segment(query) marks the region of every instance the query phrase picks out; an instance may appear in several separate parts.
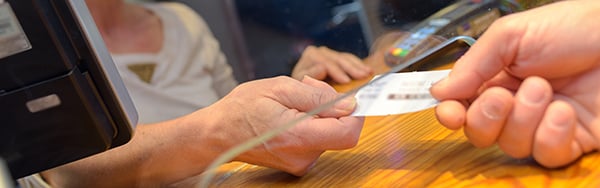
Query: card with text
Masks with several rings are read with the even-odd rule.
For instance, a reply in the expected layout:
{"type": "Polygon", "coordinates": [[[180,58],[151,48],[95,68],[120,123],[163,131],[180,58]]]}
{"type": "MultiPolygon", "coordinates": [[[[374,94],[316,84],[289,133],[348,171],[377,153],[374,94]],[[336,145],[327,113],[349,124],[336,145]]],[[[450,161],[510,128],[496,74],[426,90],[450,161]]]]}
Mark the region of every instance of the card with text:
{"type": "Polygon", "coordinates": [[[380,76],[376,76],[369,85],[361,89],[356,93],[355,97],[357,101],[357,107],[352,116],[379,116],[400,114],[419,111],[433,107],[439,103],[437,100],[432,97],[429,91],[431,85],[448,76],[450,70],[441,70],[437,71],[407,72],[390,74],[378,80],[375,80],[380,76]]]}

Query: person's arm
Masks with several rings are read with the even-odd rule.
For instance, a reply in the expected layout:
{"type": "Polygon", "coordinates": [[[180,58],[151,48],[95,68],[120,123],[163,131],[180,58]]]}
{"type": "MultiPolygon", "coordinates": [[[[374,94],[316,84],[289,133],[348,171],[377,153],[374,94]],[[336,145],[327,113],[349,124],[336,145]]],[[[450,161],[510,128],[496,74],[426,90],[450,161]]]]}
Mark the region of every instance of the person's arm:
{"type": "MultiPolygon", "coordinates": [[[[46,181],[56,187],[136,187],[161,186],[171,184],[188,177],[200,174],[217,157],[225,151],[247,140],[302,116],[305,112],[334,99],[338,94],[328,84],[307,77],[301,82],[288,77],[278,77],[244,83],[239,86],[217,103],[188,115],[174,120],[161,123],[138,126],[131,141],[123,146],[41,173],[46,181]]],[[[362,119],[347,116],[355,109],[355,103],[352,96],[316,116],[303,121],[269,141],[238,156],[234,160],[275,168],[297,175],[304,175],[325,150],[350,148],[356,144],[362,127],[362,119]]]]}
{"type": "Polygon", "coordinates": [[[201,117],[205,114],[200,112],[195,114],[198,118],[206,120],[191,124],[183,118],[156,124],[144,125],[138,125],[131,141],[123,146],[112,149],[106,152],[83,159],[42,173],[43,178],[50,184],[56,187],[128,187],[133,186],[140,187],[155,186],[181,179],[192,174],[196,174],[203,171],[207,164],[220,153],[227,149],[228,145],[210,145],[219,141],[210,134],[211,128],[215,126],[210,117],[201,117]]]}

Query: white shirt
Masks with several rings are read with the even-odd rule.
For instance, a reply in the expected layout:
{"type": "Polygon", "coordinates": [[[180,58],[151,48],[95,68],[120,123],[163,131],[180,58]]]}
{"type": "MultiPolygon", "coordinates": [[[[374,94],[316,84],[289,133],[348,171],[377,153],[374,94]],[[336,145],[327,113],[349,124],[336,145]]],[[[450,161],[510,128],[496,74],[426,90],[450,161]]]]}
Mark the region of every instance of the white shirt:
{"type": "Polygon", "coordinates": [[[217,41],[202,18],[187,6],[177,3],[157,3],[144,5],[161,19],[163,26],[164,39],[162,49],[157,54],[113,54],[113,59],[138,112],[140,123],[153,123],[171,119],[188,114],[200,108],[210,105],[231,91],[237,84],[232,74],[232,69],[227,63],[217,41]],[[138,73],[134,72],[132,67],[137,67],[138,73]],[[155,65],[153,72],[150,65],[155,65]]]}

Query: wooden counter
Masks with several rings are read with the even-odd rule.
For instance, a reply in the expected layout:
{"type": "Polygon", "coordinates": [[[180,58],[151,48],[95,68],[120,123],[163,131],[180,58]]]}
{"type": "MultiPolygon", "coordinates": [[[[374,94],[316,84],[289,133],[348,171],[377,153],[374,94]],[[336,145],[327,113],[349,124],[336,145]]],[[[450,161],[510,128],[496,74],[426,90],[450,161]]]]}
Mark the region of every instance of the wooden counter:
{"type": "Polygon", "coordinates": [[[438,124],[434,117],[433,110],[424,111],[405,115],[367,118],[359,143],[355,148],[343,151],[330,151],[323,154],[314,169],[302,177],[296,177],[277,170],[236,162],[222,166],[211,186],[218,187],[426,187],[551,187],[600,187],[600,155],[595,154],[586,156],[568,167],[561,169],[547,169],[538,165],[532,160],[518,160],[508,157],[495,147],[484,149],[475,148],[468,142],[461,131],[450,131],[438,124]]]}
{"type": "MultiPolygon", "coordinates": [[[[471,145],[461,131],[453,131],[446,129],[436,121],[433,109],[401,115],[367,118],[357,148],[341,151],[329,151],[323,154],[313,169],[304,177],[296,177],[277,170],[238,162],[222,165],[210,187],[600,187],[600,155],[595,153],[584,157],[565,168],[557,169],[549,169],[539,166],[531,159],[512,159],[496,147],[481,149],[471,145]]],[[[365,83],[369,79],[351,82],[350,84],[334,86],[339,91],[346,91],[365,83]]],[[[366,59],[367,63],[371,63],[379,74],[387,69],[380,65],[381,59],[377,56],[366,59]]]]}

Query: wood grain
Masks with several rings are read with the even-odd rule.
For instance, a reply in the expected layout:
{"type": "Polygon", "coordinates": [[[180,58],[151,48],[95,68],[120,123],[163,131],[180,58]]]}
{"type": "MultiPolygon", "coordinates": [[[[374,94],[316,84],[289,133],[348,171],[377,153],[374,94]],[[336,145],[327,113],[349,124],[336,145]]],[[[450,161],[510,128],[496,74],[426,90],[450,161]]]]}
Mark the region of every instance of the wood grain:
{"type": "MultiPolygon", "coordinates": [[[[506,155],[496,147],[482,149],[476,148],[469,143],[461,131],[454,131],[446,129],[436,121],[433,109],[408,114],[366,118],[358,146],[352,149],[341,151],[329,151],[323,154],[313,169],[304,177],[296,177],[277,170],[238,162],[222,165],[210,187],[600,187],[600,155],[594,153],[583,157],[564,168],[552,169],[541,167],[531,159],[514,159],[506,155]]],[[[375,68],[375,73],[382,73],[388,69],[382,65],[381,54],[373,54],[364,61],[375,68]]],[[[339,91],[346,91],[366,83],[369,79],[354,81],[349,84],[334,86],[339,91]]]]}
{"type": "Polygon", "coordinates": [[[557,169],[548,169],[540,166],[530,159],[513,159],[504,154],[496,147],[482,149],[473,147],[466,139],[461,131],[453,131],[443,128],[434,118],[433,109],[404,115],[367,118],[359,143],[355,148],[343,151],[330,151],[323,154],[315,167],[306,176],[296,177],[277,170],[236,162],[225,165],[220,169],[211,187],[490,187],[600,187],[600,158],[597,154],[587,155],[565,168],[557,169]]]}

